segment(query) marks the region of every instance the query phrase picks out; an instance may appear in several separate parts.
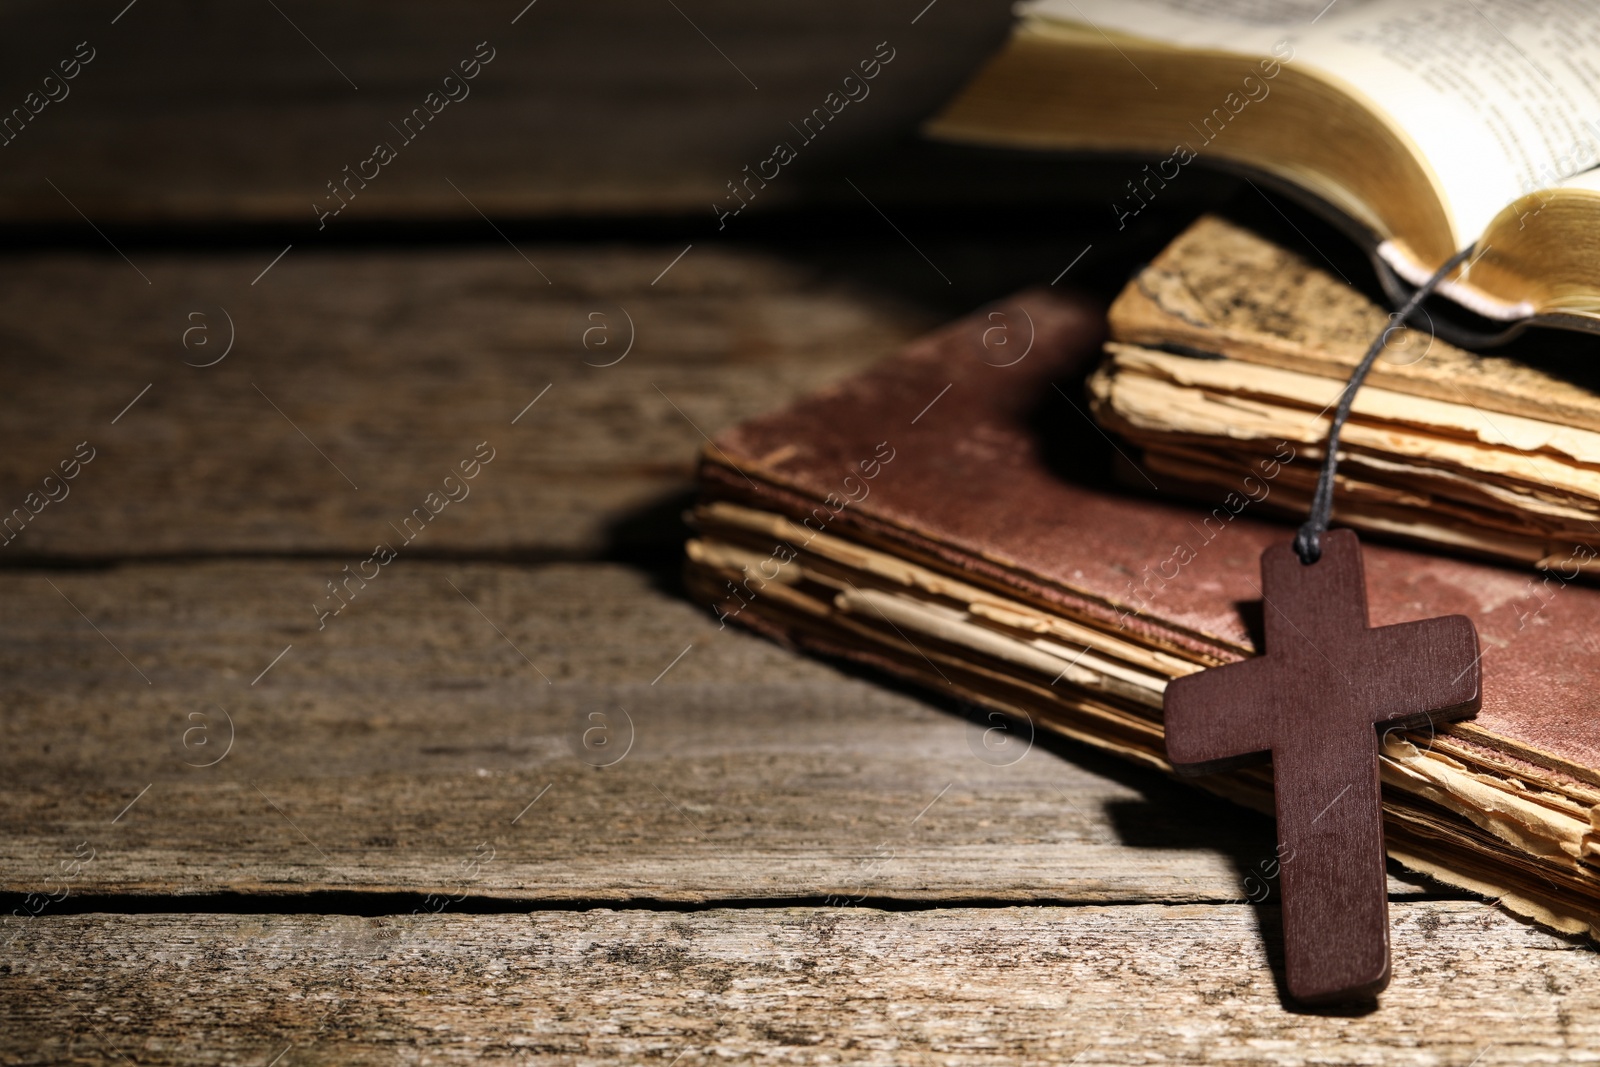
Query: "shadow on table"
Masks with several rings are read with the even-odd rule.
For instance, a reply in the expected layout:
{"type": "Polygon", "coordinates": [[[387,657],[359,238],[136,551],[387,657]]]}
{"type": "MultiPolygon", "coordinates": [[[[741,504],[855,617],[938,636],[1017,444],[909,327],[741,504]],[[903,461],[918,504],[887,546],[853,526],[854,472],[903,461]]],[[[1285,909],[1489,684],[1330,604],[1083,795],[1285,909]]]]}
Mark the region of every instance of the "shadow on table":
{"type": "MultiPolygon", "coordinates": [[[[1280,1003],[1286,1011],[1309,1015],[1353,1017],[1369,1014],[1379,1007],[1376,1001],[1312,1007],[1299,1004],[1290,997],[1287,988],[1274,819],[1150,769],[1134,765],[1084,743],[1041,731],[1035,734],[1034,747],[1139,794],[1139,798],[1112,802],[1104,809],[1121,846],[1153,850],[1193,849],[1220,853],[1236,870],[1241,888],[1238,897],[1213,903],[1249,904],[1280,1003]]],[[[901,692],[980,725],[993,725],[992,711],[937,695],[853,665],[840,663],[839,669],[901,692]]],[[[1391,861],[1390,872],[1421,885],[1428,880],[1408,874],[1391,861]]]]}
{"type": "Polygon", "coordinates": [[[663,593],[680,598],[686,595],[680,575],[684,559],[684,543],[695,535],[686,518],[695,505],[697,495],[692,485],[686,484],[683,488],[661,495],[644,506],[621,516],[607,525],[599,560],[633,566],[647,572],[656,588],[663,593]]]}

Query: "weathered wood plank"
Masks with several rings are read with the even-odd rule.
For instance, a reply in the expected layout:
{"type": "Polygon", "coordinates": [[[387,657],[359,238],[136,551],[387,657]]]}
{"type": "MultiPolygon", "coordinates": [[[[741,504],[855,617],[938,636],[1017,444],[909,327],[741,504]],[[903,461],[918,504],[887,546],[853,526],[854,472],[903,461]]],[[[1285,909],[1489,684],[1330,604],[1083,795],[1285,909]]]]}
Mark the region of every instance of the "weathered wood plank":
{"type": "Polygon", "coordinates": [[[1284,1009],[1268,962],[1279,955],[1276,910],[1231,905],[972,909],[893,913],[863,909],[751,909],[682,913],[608,911],[358,918],[336,916],[92,915],[39,919],[26,947],[0,963],[7,1014],[0,1041],[7,1062],[270,1063],[436,1062],[466,1057],[558,1063],[851,1062],[952,1065],[1014,1063],[1387,1063],[1433,1067],[1440,1065],[1594,1062],[1600,1043],[1600,955],[1522,925],[1481,904],[1423,901],[1393,906],[1396,979],[1370,1015],[1304,1014],[1284,1009]]]}
{"type": "Polygon", "coordinates": [[[820,899],[830,894],[909,899],[1118,901],[1238,899],[1249,872],[1273,855],[1271,823],[1187,788],[1074,749],[1064,757],[993,734],[952,714],[734,631],[623,566],[454,564],[398,558],[319,632],[313,605],[340,570],[338,561],[142,564],[101,571],[0,572],[0,885],[11,891],[83,894],[303,893],[312,890],[455,892],[480,843],[497,855],[474,884],[474,893],[524,900],[820,899]]]}
{"type": "MultiPolygon", "coordinates": [[[[787,124],[804,116],[889,33],[901,40],[900,56],[876,80],[877,93],[839,124],[831,152],[871,145],[891,131],[907,134],[998,41],[1010,19],[1003,1],[952,10],[929,25],[939,43],[912,48],[908,13],[834,3],[756,16],[735,4],[691,5],[692,23],[668,5],[625,3],[539,6],[511,25],[523,4],[462,4],[444,34],[430,5],[352,5],[336,11],[284,8],[294,23],[267,7],[194,20],[182,6],[147,0],[113,27],[97,12],[22,9],[9,20],[7,39],[27,42],[27,59],[9,81],[7,100],[35,87],[21,69],[45,71],[87,35],[100,53],[77,79],[71,99],[45,109],[11,147],[4,201],[24,217],[80,221],[43,178],[60,184],[92,218],[189,219],[221,216],[294,220],[315,235],[314,203],[328,196],[324,183],[371,156],[374,142],[388,141],[400,151],[332,226],[404,216],[476,217],[472,206],[444,180],[451,177],[488,213],[691,211],[711,221],[710,203],[726,194],[724,183],[771,153],[773,139],[798,139],[787,124]],[[496,51],[463,100],[447,106],[411,144],[393,130],[482,40],[496,51]],[[125,161],[114,173],[103,169],[107,157],[125,161]]],[[[772,202],[796,200],[804,186],[794,179],[769,190],[772,202]]]]}
{"type": "Polygon", "coordinates": [[[496,459],[412,550],[551,558],[627,552],[664,524],[628,525],[665,502],[668,519],[681,509],[702,437],[858,368],[933,324],[932,312],[767,253],[695,247],[662,276],[684,246],[622,248],[525,247],[532,266],[512,250],[307,254],[296,247],[252,286],[275,252],[136,256],[141,276],[116,257],[46,254],[0,258],[0,371],[8,384],[0,405],[8,445],[0,455],[1,565],[27,558],[256,553],[368,553],[487,440],[496,459]],[[43,483],[82,441],[95,458],[64,488],[43,483]]]}
{"type": "MultiPolygon", "coordinates": [[[[102,4],[9,5],[0,23],[9,51],[0,94],[7,115],[86,40],[95,57],[72,81],[45,88],[67,98],[46,105],[2,151],[0,217],[84,227],[74,205],[100,224],[231,219],[288,221],[317,239],[315,204],[338,205],[325,184],[365,171],[371,182],[350,181],[351,205],[327,226],[336,232],[399,218],[445,218],[481,223],[474,206],[499,218],[650,212],[691,214],[715,231],[714,201],[738,206],[726,187],[789,141],[800,155],[759,192],[752,210],[817,201],[859,203],[843,176],[854,176],[884,205],[957,199],[989,208],[1025,195],[1043,203],[1084,178],[1081,165],[939,155],[918,144],[917,128],[1001,42],[1013,21],[1008,0],[926,7],[924,2],[866,5],[840,0],[753,6],[722,0],[673,5],[634,0],[536,5],[516,0],[454,4],[446,27],[432,4],[356,2],[326,9],[300,4],[226,6],[198,16],[184,3],[143,0],[114,23],[102,4]],[[495,56],[410,142],[396,129],[485,40],[495,56]],[[880,49],[893,58],[809,144],[794,128],[880,49]],[[380,168],[363,164],[379,141],[394,145],[397,158],[380,168]]],[[[1117,169],[1099,178],[1108,197],[1126,176],[1117,169]]]]}

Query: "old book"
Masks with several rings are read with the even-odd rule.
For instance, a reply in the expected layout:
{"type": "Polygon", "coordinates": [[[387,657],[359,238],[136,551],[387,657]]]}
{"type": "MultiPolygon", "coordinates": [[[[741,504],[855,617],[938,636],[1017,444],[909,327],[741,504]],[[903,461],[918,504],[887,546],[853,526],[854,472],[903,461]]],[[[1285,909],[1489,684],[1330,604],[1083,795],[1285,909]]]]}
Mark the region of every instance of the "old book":
{"type": "MultiPolygon", "coordinates": [[[[1216,499],[1237,487],[1239,473],[1264,458],[1291,453],[1297,458],[1255,504],[1265,510],[1303,515],[1309,503],[1332,406],[1370,342],[1389,322],[1384,310],[1312,260],[1225,219],[1207,216],[1194,223],[1133,279],[1111,307],[1107,361],[1090,381],[1092,411],[1103,426],[1121,437],[1145,475],[1127,471],[1136,485],[1147,475],[1165,488],[1216,499]]],[[[1565,573],[1600,570],[1600,374],[1584,344],[1563,349],[1551,335],[1524,343],[1523,358],[1469,353],[1428,334],[1425,319],[1418,328],[1397,332],[1356,399],[1341,441],[1336,518],[1357,529],[1565,573]]]]}
{"type": "Polygon", "coordinates": [[[1120,229],[1197,160],[1244,168],[1306,198],[1363,240],[1382,266],[1417,284],[1472,241],[1481,253],[1440,291],[1489,319],[1600,326],[1600,123],[1600,79],[1593,74],[1600,49],[1600,6],[1544,0],[1295,0],[1274,4],[1239,0],[1031,0],[1010,41],[928,128],[938,138],[997,146],[1142,154],[1152,162],[1131,166],[1126,188],[1107,208],[1120,229]]]}
{"type": "MultiPolygon", "coordinates": [[[[1261,520],[1246,507],[1219,520],[1206,508],[1130,494],[1105,478],[1113,448],[1084,410],[1084,378],[1099,355],[1104,317],[1095,307],[1032,292],[962,319],[850,381],[720,435],[702,454],[696,538],[688,546],[687,580],[694,596],[719,618],[823,655],[846,658],[1163,770],[1162,693],[1171,679],[1255,653],[1261,606],[1255,586],[1261,549],[1291,536],[1290,526],[1261,520]]],[[[1382,771],[1387,847],[1392,858],[1563,931],[1600,934],[1600,685],[1590,646],[1600,623],[1600,590],[1563,584],[1531,594],[1525,572],[1374,544],[1365,553],[1373,625],[1456,612],[1472,616],[1482,640],[1483,709],[1474,721],[1385,737],[1382,771]]],[[[1270,767],[1260,766],[1198,781],[1255,808],[1272,810],[1270,767]]],[[[1266,460],[1249,476],[1273,486],[1289,467],[1266,460]]]]}

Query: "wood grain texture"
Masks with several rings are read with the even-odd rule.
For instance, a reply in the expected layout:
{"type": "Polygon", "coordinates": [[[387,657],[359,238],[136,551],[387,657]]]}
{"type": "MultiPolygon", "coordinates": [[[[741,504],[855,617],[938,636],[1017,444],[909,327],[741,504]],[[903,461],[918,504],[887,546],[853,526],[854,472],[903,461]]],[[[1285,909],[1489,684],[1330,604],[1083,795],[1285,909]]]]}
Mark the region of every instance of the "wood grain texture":
{"type": "MultiPolygon", "coordinates": [[[[93,220],[164,223],[214,219],[283,220],[303,225],[307,240],[318,236],[312,203],[384,140],[400,150],[329,228],[418,217],[480,221],[473,204],[493,217],[650,212],[693,213],[715,230],[711,204],[729,195],[724,184],[771,154],[775,141],[800,141],[789,123],[799,123],[887,40],[895,58],[868,86],[871,94],[841,113],[788,172],[762,192],[762,208],[821,197],[838,202],[856,197],[839,175],[842,160],[879,172],[873,189],[890,202],[951,195],[979,203],[1016,184],[1025,167],[926,168],[926,153],[897,161],[925,119],[1003,39],[1013,20],[1006,0],[936,7],[911,24],[923,4],[784,3],[755,8],[723,0],[673,6],[633,0],[596,2],[475,2],[452,5],[447,16],[431,3],[354,3],[327,10],[296,4],[209,8],[173,0],[144,0],[116,21],[98,4],[15,5],[0,23],[13,49],[0,90],[8,112],[86,38],[96,53],[59,104],[49,104],[4,151],[0,215],[81,226],[82,220],[49,179],[93,220]],[[450,104],[408,145],[394,130],[482,40],[495,51],[465,99],[450,104]]],[[[1030,189],[1042,196],[1049,187],[1035,176],[1030,189]]]]}
{"type": "Polygon", "coordinates": [[[13,1024],[0,1030],[0,1052],[9,1062],[268,1063],[450,1062],[469,1057],[555,1064],[732,1062],[917,1064],[1388,1063],[1421,1066],[1593,1062],[1600,1039],[1600,957],[1474,903],[1426,902],[1395,906],[1396,981],[1375,1013],[1354,1016],[1297,1014],[1283,1008],[1270,964],[1277,954],[1273,909],[1190,906],[967,909],[898,913],[859,909],[718,910],[686,914],[610,911],[370,919],[336,916],[79,916],[39,920],[31,951],[0,963],[0,984],[13,1024]]]}
{"type": "Polygon", "coordinates": [[[0,515],[10,515],[85,440],[98,452],[60,503],[47,504],[0,548],[0,564],[31,557],[125,558],[150,555],[370,553],[486,440],[496,460],[411,548],[418,552],[570,559],[624,551],[640,536],[629,524],[689,492],[701,437],[863,366],[931,324],[931,315],[879,291],[766,252],[696,247],[658,279],[684,246],[663,247],[522,247],[532,266],[510,248],[481,251],[290,253],[252,286],[276,252],[136,256],[151,285],[115,256],[42,254],[0,259],[0,371],[6,378],[7,447],[0,457],[0,515]],[[234,350],[215,367],[194,367],[221,357],[229,333],[224,310],[234,323],[234,350]]]}
{"type": "Polygon", "coordinates": [[[0,764],[0,883],[6,890],[83,895],[445,891],[457,895],[480,843],[498,853],[471,881],[473,894],[531,900],[822,899],[830,894],[921,900],[1230,900],[1267,891],[1258,866],[1274,855],[1270,823],[1198,792],[1073,748],[1054,753],[1018,734],[983,736],[994,723],[974,723],[733,630],[626,567],[469,565],[400,559],[320,632],[311,605],[335,564],[242,561],[126,566],[107,571],[0,573],[0,698],[7,708],[0,764]],[[63,875],[82,842],[95,858],[63,875]]]}

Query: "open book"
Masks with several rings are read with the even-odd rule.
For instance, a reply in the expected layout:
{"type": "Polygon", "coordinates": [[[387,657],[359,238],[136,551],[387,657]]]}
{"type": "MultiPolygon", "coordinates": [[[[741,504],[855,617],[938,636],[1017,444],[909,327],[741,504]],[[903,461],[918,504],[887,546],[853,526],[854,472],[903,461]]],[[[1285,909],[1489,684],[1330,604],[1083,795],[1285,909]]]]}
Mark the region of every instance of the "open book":
{"type": "Polygon", "coordinates": [[[1600,5],[1549,0],[1032,0],[1008,44],[928,128],[938,138],[1002,146],[1138,153],[1156,161],[1130,165],[1129,181],[1108,210],[1120,229],[1198,160],[1244,168],[1319,207],[1370,247],[1394,295],[1403,289],[1388,272],[1419,285],[1455,252],[1476,241],[1476,254],[1439,291],[1479,315],[1506,323],[1529,320],[1600,331],[1600,5]]]}

